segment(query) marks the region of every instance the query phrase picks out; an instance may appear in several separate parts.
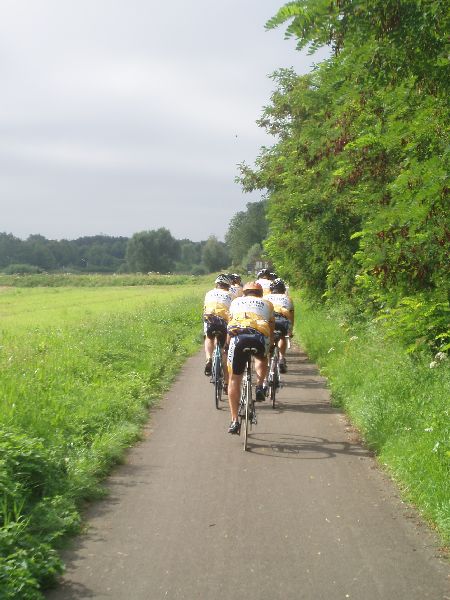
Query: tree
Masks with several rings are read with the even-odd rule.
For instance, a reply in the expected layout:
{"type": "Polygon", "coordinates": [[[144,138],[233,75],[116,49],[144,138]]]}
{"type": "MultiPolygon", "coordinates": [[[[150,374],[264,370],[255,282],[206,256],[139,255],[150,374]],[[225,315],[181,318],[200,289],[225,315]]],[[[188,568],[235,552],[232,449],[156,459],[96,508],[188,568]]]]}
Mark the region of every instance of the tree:
{"type": "Polygon", "coordinates": [[[146,272],[154,271],[165,273],[172,271],[174,267],[176,258],[179,258],[180,252],[179,242],[173,237],[168,229],[164,228],[157,229],[159,230],[144,231],[134,234],[128,243],[126,253],[126,259],[131,271],[146,272]]]}
{"type": "Polygon", "coordinates": [[[177,272],[185,272],[192,273],[194,269],[200,267],[202,259],[202,249],[204,245],[204,242],[194,242],[187,239],[183,239],[179,241],[180,243],[180,259],[176,266],[177,272]]]}
{"type": "Polygon", "coordinates": [[[262,259],[261,258],[263,254],[263,249],[260,244],[253,244],[255,245],[251,246],[246,255],[243,261],[245,268],[246,268],[254,264],[256,260],[262,259]]]}
{"type": "Polygon", "coordinates": [[[236,265],[242,264],[249,249],[255,244],[261,244],[267,235],[268,227],[266,217],[266,200],[261,200],[263,201],[247,203],[246,207],[246,211],[241,211],[235,214],[231,220],[225,238],[233,264],[236,265]]]}
{"type": "Polygon", "coordinates": [[[48,270],[54,269],[56,265],[55,257],[53,256],[49,242],[45,237],[39,234],[33,234],[28,237],[24,245],[25,251],[28,258],[27,262],[30,264],[35,265],[43,269],[48,270]]]}
{"type": "Polygon", "coordinates": [[[448,327],[450,284],[450,216],[448,198],[448,83],[448,61],[445,31],[448,27],[448,3],[441,0],[405,0],[371,0],[365,3],[349,1],[305,0],[287,3],[268,24],[270,28],[289,21],[287,34],[299,38],[298,47],[331,45],[335,54],[308,75],[298,76],[291,70],[281,70],[273,76],[278,85],[259,123],[276,138],[272,148],[262,148],[254,169],[241,165],[241,180],[245,191],[266,190],[270,235],[264,246],[279,273],[301,284],[314,298],[350,302],[356,310],[377,312],[382,307],[385,323],[397,318],[397,331],[408,331],[409,341],[424,340],[441,349],[450,349],[448,327]]]}
{"type": "Polygon", "coordinates": [[[23,241],[10,234],[4,232],[0,234],[0,267],[5,267],[10,264],[25,262],[25,258],[23,250],[23,241]]]}
{"type": "Polygon", "coordinates": [[[212,272],[226,268],[229,262],[229,257],[226,245],[222,242],[218,241],[215,236],[210,236],[203,248],[202,255],[202,261],[209,271],[212,272]]]}

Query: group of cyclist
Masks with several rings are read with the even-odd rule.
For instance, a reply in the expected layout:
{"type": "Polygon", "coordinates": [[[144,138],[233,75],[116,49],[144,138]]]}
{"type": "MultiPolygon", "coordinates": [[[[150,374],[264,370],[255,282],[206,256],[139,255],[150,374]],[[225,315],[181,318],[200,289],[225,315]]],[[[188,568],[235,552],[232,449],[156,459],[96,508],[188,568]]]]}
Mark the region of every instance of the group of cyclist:
{"type": "Polygon", "coordinates": [[[294,320],[294,305],[288,294],[285,282],[268,269],[262,269],[257,274],[257,280],[248,282],[243,285],[239,274],[220,274],[215,281],[215,287],[206,293],[203,312],[204,328],[204,343],[206,362],[204,372],[207,377],[211,375],[215,338],[217,334],[224,350],[223,359],[227,361],[228,368],[224,374],[224,392],[228,394],[231,417],[231,422],[227,432],[231,434],[240,434],[240,425],[238,415],[241,383],[247,359],[246,349],[255,348],[255,369],[257,378],[255,394],[255,401],[264,401],[266,397],[265,383],[270,352],[274,347],[274,330],[281,331],[281,336],[278,342],[280,357],[280,372],[285,373],[287,369],[285,356],[286,350],[286,336],[292,336],[294,320]]]}

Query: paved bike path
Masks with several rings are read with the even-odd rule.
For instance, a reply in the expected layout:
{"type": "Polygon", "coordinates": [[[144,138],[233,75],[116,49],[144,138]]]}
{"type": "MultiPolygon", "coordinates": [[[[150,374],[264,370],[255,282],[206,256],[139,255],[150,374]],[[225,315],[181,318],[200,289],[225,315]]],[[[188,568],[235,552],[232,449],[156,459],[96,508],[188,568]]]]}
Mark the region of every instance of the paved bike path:
{"type": "Polygon", "coordinates": [[[353,433],[344,416],[330,406],[327,384],[301,350],[291,349],[277,409],[261,404],[257,424],[250,436],[250,452],[243,452],[242,438],[225,433],[230,419],[226,403],[220,411],[214,408],[212,386],[202,373],[203,361],[201,353],[189,359],[167,396],[153,413],[143,441],[130,451],[125,464],[116,469],[108,481],[109,497],[88,509],[88,532],[76,539],[64,556],[68,568],[61,587],[48,593],[48,600],[102,599],[115,600],[347,600],[449,600],[448,563],[439,558],[438,541],[410,509],[400,501],[394,487],[353,433]]]}

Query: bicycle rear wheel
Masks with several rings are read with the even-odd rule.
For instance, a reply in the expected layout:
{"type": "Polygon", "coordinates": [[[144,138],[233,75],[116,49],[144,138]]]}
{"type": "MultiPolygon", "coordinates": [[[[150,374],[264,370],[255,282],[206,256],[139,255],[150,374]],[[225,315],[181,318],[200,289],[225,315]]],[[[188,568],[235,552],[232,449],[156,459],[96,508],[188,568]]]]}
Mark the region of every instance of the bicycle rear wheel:
{"type": "Polygon", "coordinates": [[[269,378],[270,380],[269,385],[270,399],[272,403],[272,408],[275,408],[276,404],[276,393],[279,386],[279,368],[278,364],[279,362],[278,349],[276,348],[272,357],[270,367],[270,371],[269,378]]]}
{"type": "Polygon", "coordinates": [[[214,353],[213,368],[214,380],[214,389],[215,403],[216,409],[219,409],[219,405],[222,397],[223,387],[223,372],[221,356],[221,351],[220,346],[217,346],[214,353]]]}
{"type": "MultiPolygon", "coordinates": [[[[245,407],[244,430],[244,451],[247,451],[249,446],[248,439],[249,432],[251,428],[253,415],[251,414],[252,410],[252,395],[251,376],[251,372],[246,371],[245,390],[245,407]]],[[[248,370],[251,367],[247,367],[248,370]]]]}

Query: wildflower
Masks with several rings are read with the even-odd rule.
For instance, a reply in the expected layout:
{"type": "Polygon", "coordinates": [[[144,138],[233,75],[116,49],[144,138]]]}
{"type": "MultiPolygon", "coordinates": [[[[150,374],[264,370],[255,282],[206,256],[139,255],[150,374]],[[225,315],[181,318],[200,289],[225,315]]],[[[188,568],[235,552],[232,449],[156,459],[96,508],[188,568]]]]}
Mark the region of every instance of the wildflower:
{"type": "Polygon", "coordinates": [[[438,362],[436,361],[432,361],[429,366],[430,369],[435,368],[438,366],[438,362]]]}
{"type": "Polygon", "coordinates": [[[440,443],[441,442],[437,441],[432,450],[433,453],[436,453],[438,450],[440,443]]]}
{"type": "Polygon", "coordinates": [[[435,359],[439,361],[442,361],[447,359],[448,358],[446,353],[442,352],[439,352],[435,355],[435,359]]]}
{"type": "Polygon", "coordinates": [[[355,336],[350,337],[350,341],[354,341],[358,339],[358,336],[354,335],[355,336]]]}
{"type": "Polygon", "coordinates": [[[328,353],[330,353],[334,351],[335,349],[336,348],[332,347],[328,350],[328,353]]]}
{"type": "Polygon", "coordinates": [[[427,427],[429,428],[425,428],[424,431],[427,432],[431,432],[433,431],[433,427],[427,427]]]}

